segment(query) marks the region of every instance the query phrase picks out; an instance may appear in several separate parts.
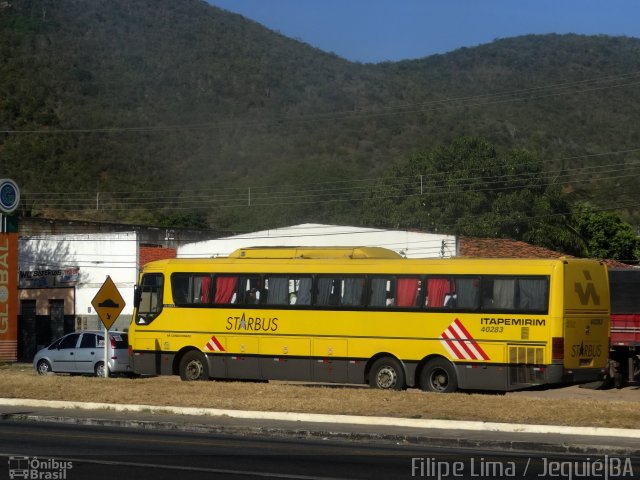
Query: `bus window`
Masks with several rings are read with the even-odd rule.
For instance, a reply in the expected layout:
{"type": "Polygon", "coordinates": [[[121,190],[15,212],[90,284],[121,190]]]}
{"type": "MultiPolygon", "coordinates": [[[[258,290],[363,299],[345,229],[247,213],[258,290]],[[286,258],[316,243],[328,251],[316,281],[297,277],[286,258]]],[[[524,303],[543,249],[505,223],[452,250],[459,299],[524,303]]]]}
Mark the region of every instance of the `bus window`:
{"type": "Polygon", "coordinates": [[[289,300],[290,304],[303,305],[311,305],[312,283],[312,277],[299,277],[301,278],[292,279],[293,283],[293,292],[291,292],[289,300]]]}
{"type": "Polygon", "coordinates": [[[390,277],[385,278],[372,278],[370,282],[370,291],[369,306],[374,307],[385,307],[392,306],[395,302],[394,295],[392,292],[392,287],[394,280],[390,277]]]}
{"type": "Polygon", "coordinates": [[[364,277],[319,277],[317,283],[317,289],[316,304],[322,306],[357,306],[362,305],[362,298],[364,290],[364,277]]]}
{"type": "Polygon", "coordinates": [[[547,277],[541,278],[522,278],[518,279],[519,294],[518,309],[520,311],[529,312],[548,313],[549,289],[549,283],[547,277]]]}
{"type": "Polygon", "coordinates": [[[262,287],[262,278],[258,275],[253,275],[249,276],[241,276],[238,281],[237,296],[237,302],[231,301],[231,303],[237,303],[241,305],[255,305],[263,303],[263,295],[264,291],[262,287]]]}
{"type": "Polygon", "coordinates": [[[342,280],[343,285],[342,289],[343,293],[340,304],[347,306],[358,306],[362,305],[362,299],[364,287],[364,277],[349,277],[342,280]]]}
{"type": "Polygon", "coordinates": [[[171,277],[171,281],[173,300],[174,304],[180,306],[187,306],[201,304],[208,304],[210,300],[211,279],[209,275],[197,274],[174,273],[171,277]]]}
{"type": "Polygon", "coordinates": [[[382,307],[391,308],[395,307],[410,308],[419,306],[423,282],[417,277],[398,277],[393,276],[381,278],[372,278],[370,282],[370,289],[369,306],[374,307],[382,307]]]}
{"type": "Polygon", "coordinates": [[[427,294],[425,302],[425,306],[428,308],[451,308],[453,305],[455,297],[455,286],[449,278],[443,278],[431,277],[427,279],[427,294]]]}
{"type": "Polygon", "coordinates": [[[136,320],[136,324],[143,325],[151,323],[158,315],[161,312],[163,303],[162,297],[163,283],[163,274],[147,274],[143,276],[139,289],[140,295],[140,301],[137,312],[136,320]]]}
{"type": "Polygon", "coordinates": [[[476,277],[457,277],[454,279],[455,283],[455,301],[454,308],[461,310],[470,309],[474,310],[478,308],[480,295],[480,279],[476,277]]]}
{"type": "Polygon", "coordinates": [[[236,287],[238,283],[238,277],[232,276],[217,276],[215,283],[215,287],[214,304],[230,304],[236,302],[236,287]]]}
{"type": "Polygon", "coordinates": [[[516,301],[516,278],[487,278],[485,277],[483,281],[482,294],[482,310],[495,310],[499,311],[506,310],[514,310],[516,301]]]}
{"type": "Polygon", "coordinates": [[[337,305],[338,303],[337,298],[339,298],[341,285],[340,280],[327,277],[319,277],[317,281],[316,304],[322,306],[337,305]]]}
{"type": "Polygon", "coordinates": [[[265,280],[265,286],[267,293],[265,304],[269,305],[311,305],[312,283],[312,277],[303,277],[269,275],[265,280]]]}
{"type": "Polygon", "coordinates": [[[527,278],[509,277],[505,276],[500,278],[492,277],[484,277],[482,281],[482,310],[487,311],[516,311],[526,313],[545,313],[548,309],[548,282],[546,277],[534,278],[527,278]]]}
{"type": "Polygon", "coordinates": [[[289,281],[288,277],[280,276],[268,276],[265,282],[268,293],[267,295],[266,304],[271,305],[289,305],[289,281]]]}
{"type": "Polygon", "coordinates": [[[400,307],[414,307],[418,306],[418,300],[421,286],[421,282],[419,278],[401,278],[396,279],[396,289],[395,306],[400,307]]]}

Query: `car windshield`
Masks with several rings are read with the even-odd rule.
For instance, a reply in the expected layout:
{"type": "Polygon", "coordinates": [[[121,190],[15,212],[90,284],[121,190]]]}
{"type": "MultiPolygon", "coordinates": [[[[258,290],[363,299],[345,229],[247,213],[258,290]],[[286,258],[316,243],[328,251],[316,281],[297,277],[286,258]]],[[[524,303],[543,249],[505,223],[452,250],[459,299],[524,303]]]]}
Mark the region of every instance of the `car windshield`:
{"type": "MultiPolygon", "coordinates": [[[[115,346],[111,348],[120,349],[128,349],[128,339],[127,334],[118,332],[116,333],[110,333],[109,334],[112,341],[112,347],[115,342],[115,346]]],[[[98,347],[104,347],[104,335],[98,335],[98,347]]]]}
{"type": "Polygon", "coordinates": [[[116,346],[114,347],[117,349],[127,349],[128,347],[128,341],[127,334],[121,333],[112,333],[114,334],[110,334],[111,338],[115,341],[116,346]]]}

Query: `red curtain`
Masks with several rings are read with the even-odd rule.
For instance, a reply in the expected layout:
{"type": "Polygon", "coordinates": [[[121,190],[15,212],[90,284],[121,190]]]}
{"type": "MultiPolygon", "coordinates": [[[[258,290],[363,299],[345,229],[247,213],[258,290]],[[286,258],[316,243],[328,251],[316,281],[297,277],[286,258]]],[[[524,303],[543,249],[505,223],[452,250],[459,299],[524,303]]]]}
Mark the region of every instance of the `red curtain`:
{"type": "Polygon", "coordinates": [[[427,286],[428,303],[427,304],[428,307],[436,308],[444,306],[445,296],[450,293],[450,283],[448,279],[432,278],[434,279],[428,279],[427,286]]]}
{"type": "Polygon", "coordinates": [[[411,278],[399,278],[397,281],[397,289],[396,306],[401,307],[411,307],[416,306],[416,302],[418,289],[419,280],[411,278]]]}
{"type": "Polygon", "coordinates": [[[218,304],[225,304],[230,303],[235,292],[237,283],[237,277],[216,277],[216,288],[214,302],[218,304]]]}
{"type": "Polygon", "coordinates": [[[201,302],[204,303],[209,303],[210,299],[210,294],[211,278],[208,276],[201,278],[201,302]]]}

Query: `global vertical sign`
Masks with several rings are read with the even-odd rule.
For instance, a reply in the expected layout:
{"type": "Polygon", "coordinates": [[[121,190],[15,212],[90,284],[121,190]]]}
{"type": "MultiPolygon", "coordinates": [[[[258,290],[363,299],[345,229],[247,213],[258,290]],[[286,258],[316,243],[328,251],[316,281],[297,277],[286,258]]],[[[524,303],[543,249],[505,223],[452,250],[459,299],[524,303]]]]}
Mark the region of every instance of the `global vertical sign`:
{"type": "Polygon", "coordinates": [[[17,356],[17,257],[18,243],[17,234],[0,233],[0,361],[17,361],[17,356]]]}
{"type": "Polygon", "coordinates": [[[18,233],[7,233],[7,219],[6,214],[12,213],[17,207],[20,199],[20,193],[16,183],[9,179],[0,179],[0,209],[2,213],[0,227],[0,361],[17,361],[17,306],[18,258],[18,233]]]}

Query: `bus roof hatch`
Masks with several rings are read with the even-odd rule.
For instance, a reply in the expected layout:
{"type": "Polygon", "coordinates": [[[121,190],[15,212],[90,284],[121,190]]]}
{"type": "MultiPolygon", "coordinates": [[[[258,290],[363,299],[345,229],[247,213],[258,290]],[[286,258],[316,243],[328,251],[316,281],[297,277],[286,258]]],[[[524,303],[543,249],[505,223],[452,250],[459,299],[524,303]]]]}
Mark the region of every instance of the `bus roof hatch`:
{"type": "Polygon", "coordinates": [[[403,257],[394,251],[379,247],[252,247],[250,248],[241,248],[236,250],[229,255],[230,258],[273,259],[328,259],[337,258],[364,259],[376,258],[377,259],[397,259],[403,257]]]}

